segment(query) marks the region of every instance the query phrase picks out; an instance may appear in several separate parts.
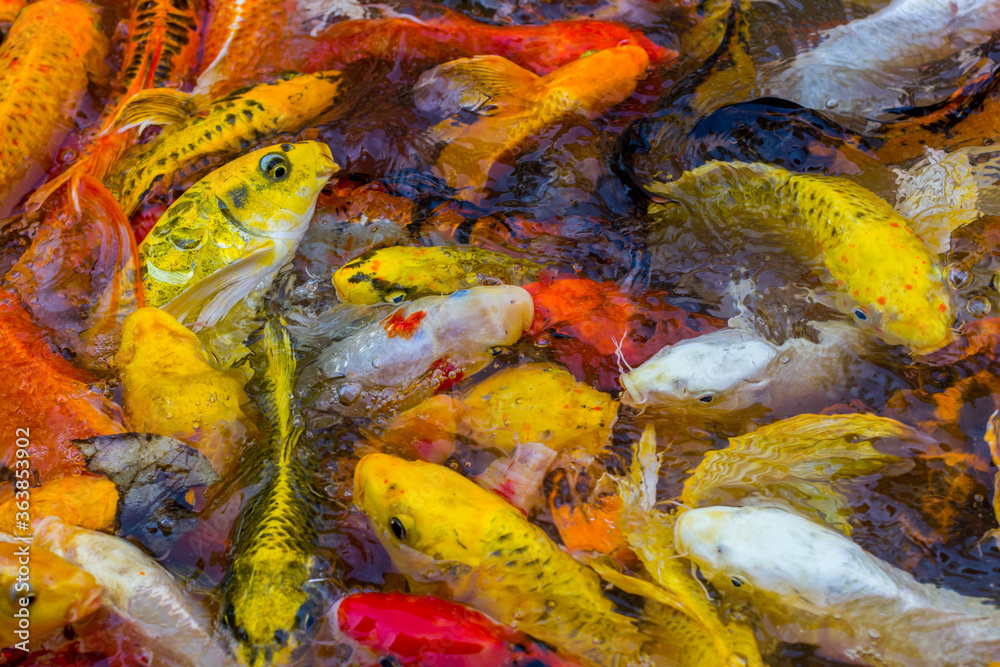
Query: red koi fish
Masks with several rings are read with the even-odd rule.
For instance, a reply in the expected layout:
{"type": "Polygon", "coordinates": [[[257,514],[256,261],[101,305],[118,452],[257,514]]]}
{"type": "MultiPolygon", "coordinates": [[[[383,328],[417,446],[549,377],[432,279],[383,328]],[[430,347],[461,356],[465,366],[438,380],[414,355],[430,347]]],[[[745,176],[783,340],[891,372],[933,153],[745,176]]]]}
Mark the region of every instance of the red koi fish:
{"type": "MultiPolygon", "coordinates": [[[[206,42],[205,61],[208,65],[199,78],[196,92],[217,96],[285,71],[311,73],[327,69],[337,69],[366,58],[385,60],[421,71],[429,66],[458,58],[485,55],[503,56],[536,74],[543,75],[577,59],[587,52],[625,45],[641,46],[653,64],[671,63],[678,54],[652,42],[641,33],[616,22],[581,20],[553,22],[545,25],[497,26],[482,23],[451,10],[443,10],[435,17],[398,17],[340,21],[327,27],[314,37],[301,34],[290,41],[281,41],[281,36],[304,29],[289,28],[294,13],[278,2],[269,4],[259,16],[239,22],[231,19],[231,31],[217,37],[214,32],[229,19],[213,20],[206,42]],[[261,47],[273,43],[273,48],[261,47]]],[[[260,3],[247,0],[245,7],[260,3]]]]}
{"type": "Polygon", "coordinates": [[[71,440],[125,432],[120,409],[105,396],[89,388],[97,380],[89,374],[74,367],[61,356],[52,351],[42,331],[36,327],[13,293],[0,289],[0,348],[5,351],[0,357],[0,372],[6,380],[0,384],[0,403],[4,408],[0,413],[0,465],[17,469],[19,443],[24,443],[28,453],[29,469],[44,480],[82,472],[85,468],[83,455],[71,444],[71,440]]]}
{"type": "Polygon", "coordinates": [[[613,282],[600,283],[586,278],[559,276],[524,286],[534,299],[535,317],[530,333],[542,344],[551,344],[557,360],[566,365],[575,376],[590,382],[597,381],[596,387],[605,391],[618,389],[619,364],[639,365],[663,347],[725,326],[725,322],[713,317],[691,313],[668,303],[664,292],[648,292],[635,299],[620,292],[613,282]]]}
{"type": "Polygon", "coordinates": [[[499,667],[533,666],[568,667],[572,664],[524,635],[496,623],[483,614],[469,607],[430,596],[410,595],[398,593],[364,593],[347,596],[337,603],[331,613],[341,634],[360,649],[361,665],[384,665],[380,660],[391,655],[399,665],[427,667],[477,667],[483,665],[499,667]]]}

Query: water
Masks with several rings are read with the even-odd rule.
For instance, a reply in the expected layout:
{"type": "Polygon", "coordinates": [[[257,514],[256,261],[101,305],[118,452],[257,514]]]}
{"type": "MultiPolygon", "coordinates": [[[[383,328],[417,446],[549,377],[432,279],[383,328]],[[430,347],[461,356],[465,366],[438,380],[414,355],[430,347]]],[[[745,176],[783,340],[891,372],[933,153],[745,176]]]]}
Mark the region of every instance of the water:
{"type": "MultiPolygon", "coordinates": [[[[437,148],[423,134],[435,118],[414,108],[408,87],[433,63],[412,52],[399,62],[361,60],[344,70],[350,111],[339,119],[260,144],[311,138],[327,141],[343,171],[320,199],[317,218],[272,305],[286,311],[318,313],[337,302],[329,277],[338,266],[372,247],[393,244],[471,244],[546,265],[549,274],[617,282],[637,309],[628,334],[647,357],[679,334],[695,320],[671,321],[663,312],[680,308],[685,317],[726,319],[740,314],[775,342],[808,334],[807,321],[840,317],[816,295],[823,281],[773,239],[749,237],[731,246],[692,229],[677,229],[668,242],[654,248],[647,244],[646,202],[630,174],[622,171],[622,135],[632,121],[658,113],[658,102],[688,71],[656,68],[627,100],[592,122],[573,117],[548,127],[503,157],[491,173],[491,191],[476,205],[451,199],[446,185],[431,174],[437,148]]],[[[1000,406],[995,349],[948,366],[914,362],[899,350],[875,344],[863,372],[812,409],[829,413],[872,412],[918,426],[941,445],[940,456],[915,457],[908,473],[890,476],[869,475],[851,488],[853,539],[869,552],[925,582],[1000,603],[1000,550],[982,535],[998,525],[991,506],[994,472],[984,437],[988,416],[1000,406]]],[[[360,590],[402,590],[404,583],[351,499],[354,464],[366,450],[365,434],[383,425],[384,416],[308,423],[302,455],[321,463],[311,468],[318,513],[320,575],[332,598],[360,590]]],[[[757,157],[788,158],[788,168],[851,177],[893,203],[896,183],[875,142],[854,133],[878,136],[872,117],[808,116],[816,132],[787,131],[761,123],[788,111],[771,106],[725,116],[722,126],[702,126],[671,163],[677,173],[709,159],[741,159],[752,147],[757,157]],[[728,136],[739,118],[750,135],[728,136]]],[[[657,490],[659,501],[678,497],[685,479],[708,451],[725,447],[728,439],[790,413],[786,405],[773,405],[771,414],[734,418],[648,414],[622,407],[607,453],[587,471],[577,491],[586,494],[603,471],[624,474],[645,423],[654,422],[664,461],[657,490]]],[[[574,17],[621,18],[661,46],[678,49],[697,17],[691,5],[626,0],[559,3],[536,0],[464,0],[439,3],[485,21],[511,25],[574,17]]],[[[748,14],[751,57],[766,72],[820,41],[821,31],[876,11],[884,2],[753,2],[748,14]]],[[[248,491],[230,486],[209,493],[199,529],[182,537],[163,561],[214,611],[214,592],[225,571],[228,531],[248,491]]],[[[1000,307],[998,218],[987,216],[957,233],[947,258],[961,324],[986,319],[1000,307]]],[[[618,393],[616,359],[553,329],[498,351],[488,367],[457,385],[456,392],[504,368],[537,360],[558,360],[593,387],[618,393]]],[[[944,100],[969,58],[966,53],[920,71],[897,72],[901,107],[944,100]]],[[[765,644],[770,665],[833,665],[814,646],[765,644]]],[[[222,161],[213,157],[185,168],[170,189],[156,188],[145,207],[164,205],[222,161]]],[[[447,465],[467,476],[482,473],[496,457],[461,438],[447,465]]],[[[318,641],[309,648],[310,665],[342,665],[343,650],[318,641]]],[[[703,88],[698,104],[711,110],[734,101],[732,89],[703,88]]],[[[24,247],[23,235],[7,233],[0,265],[8,268],[24,247]]],[[[559,540],[547,508],[531,519],[559,540]]],[[[101,86],[86,105],[89,119],[108,91],[101,86]]],[[[313,341],[302,342],[303,365],[316,355],[313,341]]],[[[617,602],[635,614],[640,602],[622,594],[617,602]]],[[[343,322],[330,329],[346,335],[343,322]]],[[[60,163],[73,157],[64,149],[60,163]]],[[[112,6],[109,17],[125,10],[112,6]]]]}

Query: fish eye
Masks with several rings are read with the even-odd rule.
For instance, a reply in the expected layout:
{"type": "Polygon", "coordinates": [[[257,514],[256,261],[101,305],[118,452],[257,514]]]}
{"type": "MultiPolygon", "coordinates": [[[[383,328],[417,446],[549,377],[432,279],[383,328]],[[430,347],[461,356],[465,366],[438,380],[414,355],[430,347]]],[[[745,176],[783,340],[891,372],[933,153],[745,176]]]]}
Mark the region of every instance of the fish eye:
{"type": "Polygon", "coordinates": [[[286,647],[289,639],[289,632],[283,629],[279,629],[274,632],[274,637],[275,643],[282,647],[286,647]]]}
{"type": "Polygon", "coordinates": [[[703,403],[708,404],[712,403],[715,399],[715,395],[709,393],[707,394],[703,394],[696,399],[703,403]]]}
{"type": "Polygon", "coordinates": [[[406,298],[406,292],[397,290],[389,293],[385,296],[384,300],[389,303],[398,304],[403,302],[406,298]]]}
{"type": "Polygon", "coordinates": [[[743,582],[738,578],[734,577],[730,579],[733,586],[738,588],[742,586],[743,582]]]}
{"type": "Polygon", "coordinates": [[[406,536],[406,531],[401,521],[398,518],[394,517],[390,519],[389,526],[394,536],[399,540],[405,540],[406,536]]]}
{"type": "Polygon", "coordinates": [[[379,667],[399,667],[400,665],[398,660],[391,656],[385,656],[380,659],[378,663],[379,667]]]}
{"type": "Polygon", "coordinates": [[[283,180],[290,173],[290,166],[286,157],[279,153],[271,153],[263,157],[260,162],[260,168],[268,178],[277,181],[283,180]]]}
{"type": "Polygon", "coordinates": [[[867,321],[869,318],[868,314],[865,309],[856,306],[853,310],[853,314],[855,318],[856,318],[860,321],[867,321]]]}

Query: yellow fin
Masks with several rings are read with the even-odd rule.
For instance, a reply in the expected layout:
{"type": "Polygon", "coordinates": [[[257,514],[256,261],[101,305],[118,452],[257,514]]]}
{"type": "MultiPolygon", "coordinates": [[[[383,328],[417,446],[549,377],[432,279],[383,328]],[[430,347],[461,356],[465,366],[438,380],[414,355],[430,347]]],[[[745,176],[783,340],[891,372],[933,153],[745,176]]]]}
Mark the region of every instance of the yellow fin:
{"type": "Polygon", "coordinates": [[[237,304],[249,295],[264,278],[266,269],[274,265],[277,253],[273,243],[269,243],[243,258],[218,270],[181,293],[162,308],[182,323],[190,313],[197,319],[192,329],[196,330],[212,327],[237,304]]]}
{"type": "Polygon", "coordinates": [[[198,108],[191,94],[168,88],[155,88],[140,91],[131,97],[108,122],[97,136],[119,133],[134,128],[141,130],[150,125],[166,125],[183,122],[197,112],[198,108]]]}

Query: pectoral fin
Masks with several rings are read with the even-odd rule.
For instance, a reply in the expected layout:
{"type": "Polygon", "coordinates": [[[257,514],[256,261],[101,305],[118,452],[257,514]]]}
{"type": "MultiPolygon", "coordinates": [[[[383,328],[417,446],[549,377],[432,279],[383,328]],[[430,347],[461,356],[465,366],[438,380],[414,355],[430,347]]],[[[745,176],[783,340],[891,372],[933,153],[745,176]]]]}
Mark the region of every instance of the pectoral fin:
{"type": "Polygon", "coordinates": [[[162,308],[182,323],[191,313],[197,321],[194,330],[212,327],[236,305],[250,294],[259,283],[272,271],[276,268],[277,251],[273,244],[268,244],[243,258],[216,271],[180,294],[162,308]]]}

